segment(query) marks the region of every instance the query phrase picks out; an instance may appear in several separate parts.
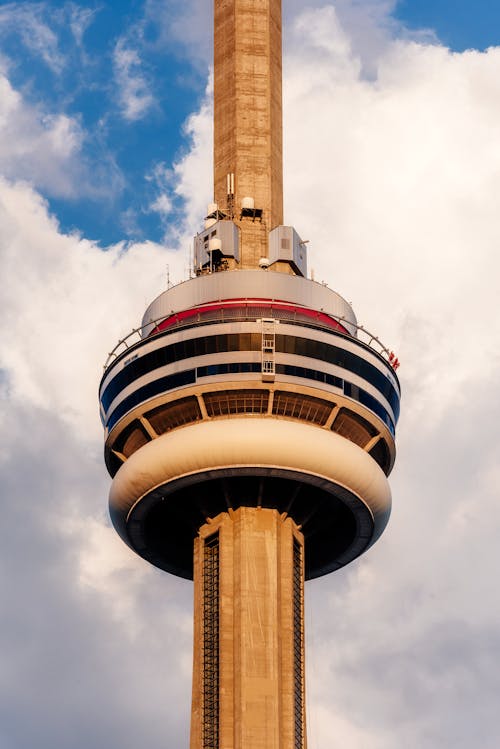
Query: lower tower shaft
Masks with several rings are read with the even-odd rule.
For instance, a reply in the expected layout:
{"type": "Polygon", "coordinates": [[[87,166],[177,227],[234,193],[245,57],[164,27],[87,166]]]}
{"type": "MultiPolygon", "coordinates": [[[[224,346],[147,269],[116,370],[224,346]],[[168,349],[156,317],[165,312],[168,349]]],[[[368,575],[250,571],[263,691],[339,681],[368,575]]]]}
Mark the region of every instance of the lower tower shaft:
{"type": "Polygon", "coordinates": [[[194,658],[191,749],[306,749],[304,684],[304,617],[303,613],[304,551],[302,534],[292,519],[272,509],[241,507],[220,514],[201,527],[195,543],[194,558],[194,658]]]}

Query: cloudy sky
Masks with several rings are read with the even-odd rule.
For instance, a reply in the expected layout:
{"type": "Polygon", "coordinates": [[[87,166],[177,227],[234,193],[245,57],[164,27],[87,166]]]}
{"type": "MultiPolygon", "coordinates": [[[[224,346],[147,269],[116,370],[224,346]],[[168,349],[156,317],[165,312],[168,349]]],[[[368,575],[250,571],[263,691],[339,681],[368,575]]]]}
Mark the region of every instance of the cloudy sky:
{"type": "MultiPolygon", "coordinates": [[[[397,464],[392,476],[394,510],[387,532],[366,556],[335,575],[310,583],[307,588],[309,749],[496,749],[500,744],[498,713],[500,641],[500,464],[500,385],[500,8],[487,0],[312,0],[284,2],[285,218],[308,240],[315,275],[352,301],[360,321],[398,353],[403,394],[397,464]]],[[[108,350],[139,321],[145,305],[171,281],[186,278],[190,242],[211,197],[210,3],[199,0],[110,0],[80,2],[0,2],[0,302],[1,492],[0,749],[178,748],[188,746],[191,675],[191,586],[136,559],[110,529],[96,390],[108,350]]]]}

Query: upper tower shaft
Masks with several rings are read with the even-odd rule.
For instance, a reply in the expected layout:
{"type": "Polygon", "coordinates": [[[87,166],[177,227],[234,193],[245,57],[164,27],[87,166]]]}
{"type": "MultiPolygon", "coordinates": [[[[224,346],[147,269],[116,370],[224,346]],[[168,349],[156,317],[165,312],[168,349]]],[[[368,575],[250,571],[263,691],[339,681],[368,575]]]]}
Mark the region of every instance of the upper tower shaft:
{"type": "Polygon", "coordinates": [[[270,230],[283,223],[282,127],[281,0],[215,0],[214,49],[214,196],[218,204],[233,211],[241,230],[242,240],[241,267],[258,267],[259,258],[267,255],[267,237],[270,230]],[[243,197],[253,197],[256,209],[262,209],[262,224],[250,226],[250,222],[239,222],[243,197]]]}

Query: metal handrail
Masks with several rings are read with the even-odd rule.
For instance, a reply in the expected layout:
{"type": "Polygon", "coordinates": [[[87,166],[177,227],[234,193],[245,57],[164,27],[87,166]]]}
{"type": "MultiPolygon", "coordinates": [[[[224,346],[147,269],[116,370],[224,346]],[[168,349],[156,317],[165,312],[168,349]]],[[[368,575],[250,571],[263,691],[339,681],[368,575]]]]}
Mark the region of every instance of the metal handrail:
{"type": "MultiPolygon", "coordinates": [[[[355,327],[357,339],[371,348],[384,358],[394,370],[398,368],[399,362],[392,351],[385,346],[376,335],[371,333],[362,325],[355,323],[343,316],[327,315],[344,327],[355,327]]],[[[104,366],[104,371],[122,354],[141,340],[163,334],[164,331],[159,331],[148,336],[143,336],[143,331],[147,329],[154,330],[159,324],[172,315],[164,315],[159,318],[149,321],[144,325],[134,329],[116,344],[113,350],[109,353],[104,366]]],[[[192,318],[188,318],[184,321],[178,321],[169,329],[179,329],[192,325],[192,318]]],[[[231,317],[229,311],[225,311],[224,322],[241,322],[241,317],[235,316],[231,317]]],[[[331,328],[318,322],[314,327],[331,332],[331,328]]],[[[204,318],[204,322],[211,322],[209,315],[204,318]]],[[[220,319],[220,315],[213,317],[214,321],[220,319]]]]}

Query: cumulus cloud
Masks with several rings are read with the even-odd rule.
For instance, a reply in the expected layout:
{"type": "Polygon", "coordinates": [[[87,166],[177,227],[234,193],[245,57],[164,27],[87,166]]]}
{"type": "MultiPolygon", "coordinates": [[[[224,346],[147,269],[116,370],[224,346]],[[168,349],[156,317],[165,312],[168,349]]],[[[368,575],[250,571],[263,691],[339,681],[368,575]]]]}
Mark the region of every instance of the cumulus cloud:
{"type": "Polygon", "coordinates": [[[22,97],[12,86],[6,76],[0,73],[0,170],[3,175],[10,178],[23,179],[32,182],[50,194],[70,196],[75,194],[74,174],[77,169],[83,138],[83,134],[78,121],[63,114],[51,114],[25,102],[22,97]]]}
{"type": "MultiPolygon", "coordinates": [[[[330,7],[334,8],[341,25],[349,37],[349,43],[359,60],[364,77],[374,77],[378,56],[383,54],[388,43],[394,38],[410,39],[435,43],[437,39],[432,29],[408,29],[391,15],[397,4],[397,0],[338,0],[334,3],[329,3],[324,0],[288,0],[282,4],[284,24],[284,49],[286,53],[292,49],[297,40],[290,33],[291,26],[301,14],[330,7]]],[[[211,5],[201,0],[146,0],[144,17],[145,23],[155,29],[159,45],[176,48],[198,68],[203,69],[212,61],[212,36],[206,31],[213,25],[211,5]]]]}
{"type": "MultiPolygon", "coordinates": [[[[437,43],[436,34],[430,29],[408,29],[391,15],[398,3],[396,0],[338,0],[334,3],[328,3],[312,0],[304,6],[297,0],[293,0],[285,5],[290,18],[290,25],[293,29],[294,19],[305,12],[303,19],[309,17],[309,12],[315,11],[328,12],[328,7],[333,10],[344,33],[348,38],[351,54],[359,62],[361,78],[376,79],[379,56],[385,56],[387,48],[394,39],[432,43],[437,43]]],[[[285,39],[292,49],[296,34],[292,31],[291,35],[285,39]]]]}
{"type": "Polygon", "coordinates": [[[118,88],[117,92],[118,100],[123,117],[130,121],[135,121],[144,117],[155,104],[155,100],[150,85],[145,74],[138,50],[132,46],[128,40],[122,38],[117,43],[114,50],[113,61],[115,79],[118,88]]]}
{"type": "Polygon", "coordinates": [[[493,293],[486,293],[495,267],[500,231],[495,195],[500,172],[500,156],[496,147],[495,123],[499,115],[499,84],[495,73],[500,51],[453,53],[441,46],[393,41],[379,62],[376,81],[363,81],[356,57],[352,53],[332,7],[303,16],[294,29],[303,41],[301,53],[289,55],[285,95],[285,160],[287,179],[286,209],[290,219],[302,223],[304,195],[315,194],[315,203],[309,206],[306,231],[311,241],[312,265],[354,301],[361,318],[388,334],[406,357],[406,348],[420,341],[419,381],[436,385],[428,389],[441,404],[454,395],[456,386],[490,363],[491,340],[498,340],[499,331],[493,293]],[[446,383],[435,382],[437,369],[448,369],[446,383]],[[306,27],[310,30],[307,40],[302,36],[306,27]],[[479,319],[488,320],[487,326],[478,325],[479,319]],[[307,160],[302,156],[307,142],[307,160]]]}
{"type": "Polygon", "coordinates": [[[79,118],[55,111],[43,104],[31,104],[10,82],[7,72],[0,72],[0,174],[11,180],[24,180],[43,192],[46,196],[73,200],[84,197],[105,199],[109,201],[123,189],[123,176],[110,151],[100,148],[97,157],[87,150],[90,135],[82,126],[79,118]]]}
{"type": "Polygon", "coordinates": [[[168,729],[176,744],[186,743],[191,648],[190,588],[176,581],[164,591],[164,577],[136,562],[129,550],[113,536],[104,510],[108,483],[102,471],[102,449],[96,398],[101,366],[112,344],[136,325],[147,300],[162,290],[166,257],[174,270],[179,256],[151,243],[102,247],[81,237],[63,234],[42,197],[29,185],[0,179],[0,264],[2,276],[0,299],[3,322],[0,349],[2,396],[0,458],[3,521],[0,583],[7,609],[0,637],[3,665],[0,680],[0,737],[5,746],[23,749],[35,745],[76,749],[116,742],[130,749],[145,740],[153,747],[165,729],[163,702],[184,694],[179,712],[168,717],[168,729]],[[165,621],[171,656],[163,657],[165,621]],[[163,661],[166,670],[150,678],[157,664],[163,661]],[[166,677],[166,672],[178,674],[175,684],[166,677]],[[31,720],[25,720],[27,703],[31,720]]]}
{"type": "MultiPolygon", "coordinates": [[[[60,233],[55,219],[48,212],[46,203],[27,185],[9,183],[2,179],[0,183],[0,220],[3,228],[0,240],[0,254],[5,282],[0,291],[0,303],[4,312],[16,324],[5,329],[2,338],[2,364],[11,375],[12,391],[15,396],[57,412],[71,421],[77,420],[82,434],[96,434],[95,409],[88,409],[97,391],[100,361],[103,365],[107,348],[112,342],[135,327],[147,299],[162,289],[165,249],[150,242],[128,245],[122,243],[106,249],[83,238],[60,233]],[[36,336],[18,336],[24,326],[37,331],[36,336]],[[80,396],[74,399],[75,388],[80,396]],[[109,337],[102,336],[105,329],[109,337]]],[[[174,268],[183,261],[173,252],[170,262],[174,268]]]]}
{"type": "MultiPolygon", "coordinates": [[[[497,566],[498,475],[497,464],[498,439],[494,425],[498,415],[498,400],[491,401],[499,373],[498,368],[485,376],[478,375],[469,387],[482,394],[466,404],[463,390],[454,397],[462,406],[450,402],[437,427],[429,431],[401,427],[399,465],[393,480],[395,507],[388,532],[370,555],[332,581],[319,581],[311,586],[308,602],[312,610],[310,631],[311,711],[318,711],[319,730],[324,738],[338,715],[351,726],[354,745],[360,729],[372,737],[360,746],[397,748],[403,738],[411,749],[426,746],[484,747],[491,749],[498,743],[494,697],[499,685],[497,670],[489,658],[496,659],[500,646],[497,624],[500,604],[487,571],[497,566]],[[480,425],[492,449],[476,449],[469,425],[480,425]]],[[[407,398],[415,395],[407,389],[407,398]]]]}
{"type": "Polygon", "coordinates": [[[496,311],[500,221],[496,196],[500,188],[500,160],[495,133],[499,115],[498,48],[456,54],[440,45],[389,37],[377,56],[374,76],[367,79],[352,36],[332,6],[305,12],[295,22],[286,63],[285,120],[286,218],[307,238],[317,276],[352,300],[359,319],[395,348],[402,362],[403,401],[398,443],[399,456],[392,480],[394,511],[387,533],[367,557],[332,578],[319,581],[309,587],[311,659],[310,702],[322,746],[333,732],[340,731],[339,745],[394,748],[403,742],[410,747],[472,746],[493,747],[498,742],[493,695],[498,687],[495,667],[489,667],[487,655],[500,652],[496,626],[500,605],[498,595],[488,593],[488,571],[500,563],[495,538],[498,525],[498,437],[495,432],[499,363],[500,325],[496,311]]]}
{"type": "Polygon", "coordinates": [[[191,62],[205,70],[211,55],[212,44],[211,33],[206,33],[212,26],[211,7],[203,0],[145,0],[145,22],[155,29],[158,44],[181,49],[184,55],[188,55],[191,62]]]}
{"type": "Polygon", "coordinates": [[[4,747],[23,749],[34,746],[70,749],[107,745],[132,749],[143,743],[158,747],[166,729],[175,745],[187,744],[187,726],[190,640],[189,586],[174,583],[166,591],[163,578],[126,561],[118,566],[119,555],[110,563],[110,546],[104,554],[94,527],[98,517],[103,525],[102,500],[107,488],[99,473],[100,455],[79,433],[76,425],[64,425],[56,411],[37,407],[27,401],[10,403],[2,415],[2,440],[1,463],[3,523],[0,532],[3,559],[0,571],[0,586],[4,603],[1,634],[2,666],[0,677],[0,737],[4,747]],[[85,562],[97,545],[100,550],[98,574],[85,562]],[[182,700],[176,711],[165,717],[164,705],[182,700]],[[178,674],[175,683],[165,675],[169,673],[178,674]],[[130,596],[135,605],[124,605],[130,596]]]}

